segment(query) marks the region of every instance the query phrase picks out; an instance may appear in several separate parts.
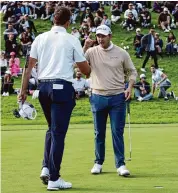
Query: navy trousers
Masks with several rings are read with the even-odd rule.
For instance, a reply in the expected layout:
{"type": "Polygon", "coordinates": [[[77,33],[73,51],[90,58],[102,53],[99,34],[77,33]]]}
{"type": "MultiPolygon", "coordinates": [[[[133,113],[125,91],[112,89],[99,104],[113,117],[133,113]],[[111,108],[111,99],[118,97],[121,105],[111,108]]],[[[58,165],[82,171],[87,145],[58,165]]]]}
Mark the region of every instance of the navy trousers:
{"type": "Polygon", "coordinates": [[[64,142],[68,127],[72,111],[75,106],[75,92],[72,84],[64,80],[53,80],[55,81],[44,82],[40,82],[38,86],[39,90],[39,100],[49,127],[46,133],[44,153],[43,167],[49,168],[50,176],[50,180],[55,181],[59,178],[60,174],[59,173],[63,155],[64,147],[64,142]]]}

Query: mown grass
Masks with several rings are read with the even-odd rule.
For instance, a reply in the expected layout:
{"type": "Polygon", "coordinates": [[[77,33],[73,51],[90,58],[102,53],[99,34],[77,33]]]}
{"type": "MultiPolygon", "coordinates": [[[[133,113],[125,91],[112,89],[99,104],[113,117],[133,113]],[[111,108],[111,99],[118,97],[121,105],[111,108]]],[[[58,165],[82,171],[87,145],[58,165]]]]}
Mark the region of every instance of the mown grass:
{"type": "MultiPolygon", "coordinates": [[[[178,111],[178,102],[173,100],[168,101],[166,102],[162,100],[157,100],[157,91],[155,97],[152,101],[142,103],[134,101],[131,102],[131,112],[132,116],[131,123],[174,123],[178,122],[178,117],[177,119],[178,111]]],[[[38,118],[34,121],[27,121],[19,119],[14,118],[12,114],[12,110],[17,107],[16,96],[11,96],[6,98],[2,98],[2,124],[45,124],[45,120],[38,101],[32,101],[30,96],[28,97],[28,101],[32,102],[35,106],[38,112],[38,118]]],[[[123,47],[122,43],[130,46],[129,52],[139,74],[141,75],[140,68],[144,59],[139,59],[135,58],[134,54],[135,52],[132,45],[133,39],[136,32],[128,32],[125,30],[121,29],[120,23],[112,26],[113,36],[113,42],[119,46],[123,47]]],[[[159,58],[158,62],[160,67],[164,68],[164,71],[168,76],[172,83],[172,86],[170,90],[174,90],[176,95],[178,96],[178,85],[177,81],[178,75],[178,57],[171,57],[169,58],[165,56],[163,59],[159,58]]],[[[71,123],[92,123],[92,115],[90,111],[90,106],[87,98],[83,100],[77,101],[77,105],[74,110],[71,119],[71,123]]],[[[34,20],[38,33],[41,33],[50,29],[51,23],[48,21],[34,20]]],[[[151,84],[151,74],[149,71],[149,66],[154,62],[150,59],[146,67],[147,67],[147,79],[151,84]]],[[[2,34],[4,30],[4,24],[1,23],[1,49],[4,49],[4,42],[2,34]]],[[[166,34],[156,27],[156,31],[160,33],[161,37],[164,41],[164,44],[166,38],[168,34],[166,34]]],[[[153,24],[157,24],[157,20],[158,14],[152,13],[152,18],[153,24]]],[[[20,87],[20,78],[15,79],[15,87],[18,88],[20,87]]],[[[174,30],[173,31],[177,38],[178,36],[178,29],[174,30]]],[[[144,29],[141,31],[145,34],[148,33],[148,29],[144,29]]],[[[24,59],[21,59],[21,66],[23,66],[25,61],[24,59]]],[[[107,13],[110,15],[109,11],[109,7],[105,7],[107,13]]],[[[78,22],[75,26],[79,26],[78,22]]],[[[72,25],[68,31],[70,32],[72,25]]]]}
{"type": "MultiPolygon", "coordinates": [[[[71,125],[67,134],[65,149],[61,172],[63,178],[73,183],[73,189],[69,190],[65,190],[65,192],[90,193],[161,193],[177,193],[178,187],[177,179],[178,177],[177,166],[178,158],[177,153],[178,129],[177,131],[178,124],[164,125],[131,125],[132,133],[132,161],[126,163],[131,172],[131,177],[123,178],[118,176],[115,169],[111,135],[110,129],[107,127],[106,154],[106,159],[103,168],[103,174],[94,176],[90,174],[90,170],[93,165],[94,155],[94,139],[93,125],[77,125],[71,125]]],[[[45,132],[44,126],[40,125],[28,125],[24,126],[20,125],[15,126],[9,125],[7,126],[2,126],[2,193],[41,193],[46,192],[46,187],[40,181],[39,176],[41,168],[41,163],[43,155],[43,147],[45,132]]],[[[126,126],[125,131],[125,145],[126,159],[129,153],[128,138],[128,129],[126,126]]]]}

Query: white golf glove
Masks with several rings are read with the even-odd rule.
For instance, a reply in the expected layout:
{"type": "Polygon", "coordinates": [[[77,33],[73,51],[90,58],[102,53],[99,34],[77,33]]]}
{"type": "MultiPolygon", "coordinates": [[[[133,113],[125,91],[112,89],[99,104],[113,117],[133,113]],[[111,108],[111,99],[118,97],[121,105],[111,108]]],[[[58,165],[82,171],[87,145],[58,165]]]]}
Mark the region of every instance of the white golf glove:
{"type": "Polygon", "coordinates": [[[36,90],[33,92],[32,99],[37,99],[39,96],[39,90],[36,90]]]}

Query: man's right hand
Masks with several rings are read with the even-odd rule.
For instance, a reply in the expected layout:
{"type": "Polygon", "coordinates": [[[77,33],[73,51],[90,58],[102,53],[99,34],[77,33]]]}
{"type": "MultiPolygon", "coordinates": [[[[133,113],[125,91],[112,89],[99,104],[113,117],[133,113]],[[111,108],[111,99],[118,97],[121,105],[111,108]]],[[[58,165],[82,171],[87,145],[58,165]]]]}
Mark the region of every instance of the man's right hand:
{"type": "Polygon", "coordinates": [[[24,103],[26,100],[27,96],[27,92],[25,91],[20,91],[19,95],[17,97],[18,102],[20,102],[24,103]]]}
{"type": "Polygon", "coordinates": [[[92,46],[93,46],[94,40],[93,40],[89,38],[88,38],[85,40],[84,47],[88,48],[92,46]]]}

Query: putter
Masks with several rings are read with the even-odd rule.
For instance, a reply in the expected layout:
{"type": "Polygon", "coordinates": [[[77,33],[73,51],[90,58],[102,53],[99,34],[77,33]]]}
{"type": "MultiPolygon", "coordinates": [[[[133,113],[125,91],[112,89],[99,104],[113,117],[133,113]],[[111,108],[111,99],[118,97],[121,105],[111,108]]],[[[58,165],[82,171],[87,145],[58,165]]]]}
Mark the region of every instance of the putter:
{"type": "Polygon", "coordinates": [[[131,133],[130,120],[130,102],[129,100],[126,104],[128,117],[128,126],[129,140],[129,158],[125,160],[130,161],[131,161],[132,148],[131,141],[131,133]]]}

